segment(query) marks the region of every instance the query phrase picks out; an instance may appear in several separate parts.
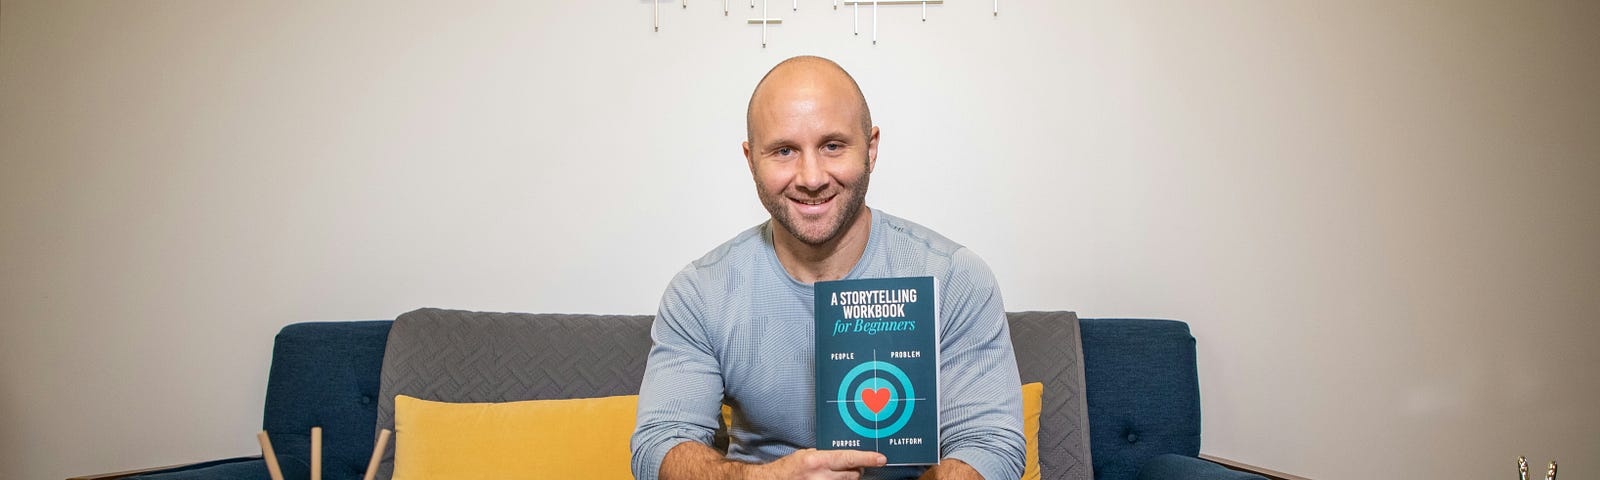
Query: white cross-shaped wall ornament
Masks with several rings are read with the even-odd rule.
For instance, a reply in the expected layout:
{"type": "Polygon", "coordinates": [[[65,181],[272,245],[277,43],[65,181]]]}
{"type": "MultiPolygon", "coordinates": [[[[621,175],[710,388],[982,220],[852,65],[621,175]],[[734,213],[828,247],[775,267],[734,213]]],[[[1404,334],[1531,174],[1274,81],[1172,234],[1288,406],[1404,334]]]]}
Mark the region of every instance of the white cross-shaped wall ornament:
{"type": "MultiPolygon", "coordinates": [[[[747,23],[752,24],[760,24],[762,27],[762,47],[766,48],[768,42],[767,25],[782,24],[782,18],[774,18],[769,16],[767,6],[770,0],[762,0],[762,18],[757,18],[747,19],[747,23]]],[[[796,11],[798,0],[795,0],[796,4],[796,11]]]]}

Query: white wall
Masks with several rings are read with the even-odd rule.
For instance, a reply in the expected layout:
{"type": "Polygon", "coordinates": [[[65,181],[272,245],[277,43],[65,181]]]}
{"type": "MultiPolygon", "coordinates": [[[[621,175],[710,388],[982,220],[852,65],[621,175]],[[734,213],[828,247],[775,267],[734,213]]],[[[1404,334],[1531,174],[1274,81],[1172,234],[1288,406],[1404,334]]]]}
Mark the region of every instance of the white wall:
{"type": "Polygon", "coordinates": [[[1010,310],[1071,309],[1091,317],[1168,317],[1190,321],[1199,341],[1207,452],[1316,478],[1508,478],[1515,455],[1560,459],[1572,478],[1600,477],[1599,361],[1600,267],[1600,4],[1590,1],[1002,1],[998,18],[987,1],[950,0],[922,24],[918,7],[884,8],[878,46],[851,34],[851,15],[823,0],[773,3],[785,21],[763,51],[747,5],[724,18],[717,1],[663,2],[662,31],[653,34],[647,1],[162,1],[7,1],[0,13],[0,479],[40,479],[253,453],[273,332],[292,321],[388,318],[421,306],[540,312],[650,313],[666,280],[686,262],[763,217],[738,150],[747,92],[772,63],[800,52],[832,56],[859,78],[885,133],[870,204],[937,229],[986,256],[1003,284],[1010,310]]]}

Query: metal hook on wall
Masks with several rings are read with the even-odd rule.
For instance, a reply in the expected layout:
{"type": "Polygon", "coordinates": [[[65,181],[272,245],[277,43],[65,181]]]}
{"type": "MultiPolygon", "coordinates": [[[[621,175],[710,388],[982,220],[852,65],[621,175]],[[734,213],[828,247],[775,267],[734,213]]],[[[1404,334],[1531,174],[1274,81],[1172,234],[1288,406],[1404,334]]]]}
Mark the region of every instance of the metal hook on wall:
{"type": "Polygon", "coordinates": [[[878,36],[878,7],[881,5],[920,5],[922,8],[922,21],[927,22],[927,6],[930,4],[944,4],[945,0],[845,0],[845,4],[854,6],[856,10],[856,19],[855,34],[859,35],[859,7],[864,4],[870,4],[873,9],[873,29],[872,36],[874,45],[877,44],[878,36]]]}

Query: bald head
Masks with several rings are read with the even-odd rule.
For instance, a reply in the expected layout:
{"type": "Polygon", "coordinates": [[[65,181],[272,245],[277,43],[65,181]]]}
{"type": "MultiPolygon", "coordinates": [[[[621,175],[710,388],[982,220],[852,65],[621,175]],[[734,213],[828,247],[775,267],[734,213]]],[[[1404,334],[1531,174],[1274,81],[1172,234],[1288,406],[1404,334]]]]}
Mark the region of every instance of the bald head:
{"type": "Polygon", "coordinates": [[[821,97],[836,101],[850,101],[858,109],[860,127],[863,134],[870,136],[872,124],[869,108],[862,92],[852,76],[836,63],[825,58],[813,56],[797,56],[781,62],[770,70],[757,85],[747,107],[747,141],[755,144],[757,117],[781,102],[791,101],[797,96],[821,97]]]}

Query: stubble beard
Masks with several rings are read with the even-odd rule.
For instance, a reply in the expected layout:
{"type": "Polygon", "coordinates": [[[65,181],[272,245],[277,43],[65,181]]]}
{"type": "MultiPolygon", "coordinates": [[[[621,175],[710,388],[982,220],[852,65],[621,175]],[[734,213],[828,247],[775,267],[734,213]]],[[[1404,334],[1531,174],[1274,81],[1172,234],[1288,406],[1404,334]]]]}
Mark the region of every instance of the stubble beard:
{"type": "Polygon", "coordinates": [[[870,180],[870,172],[864,171],[849,192],[847,197],[838,200],[843,200],[832,223],[817,235],[809,235],[802,231],[791,216],[788,199],[781,192],[768,192],[758,183],[759,195],[765,207],[782,228],[804,244],[812,246],[822,245],[836,239],[850,225],[855,221],[864,205],[864,199],[870,180]]]}

